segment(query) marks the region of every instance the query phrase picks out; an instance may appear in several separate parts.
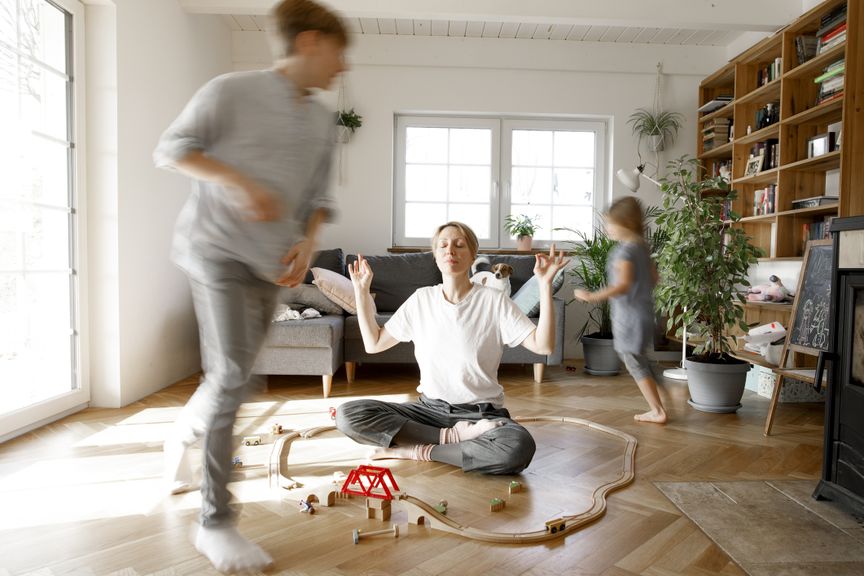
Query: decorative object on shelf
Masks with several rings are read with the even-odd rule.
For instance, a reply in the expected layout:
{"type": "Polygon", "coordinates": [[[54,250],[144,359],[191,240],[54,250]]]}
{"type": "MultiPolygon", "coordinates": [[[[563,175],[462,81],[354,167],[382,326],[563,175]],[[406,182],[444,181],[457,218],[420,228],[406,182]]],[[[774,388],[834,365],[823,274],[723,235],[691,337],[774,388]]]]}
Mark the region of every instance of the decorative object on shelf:
{"type": "Polygon", "coordinates": [[[783,284],[779,277],[775,275],[770,275],[768,283],[750,287],[747,292],[747,300],[751,301],[766,302],[780,302],[791,301],[790,292],[783,284]]]}
{"type": "Polygon", "coordinates": [[[734,199],[736,194],[723,179],[716,177],[699,180],[696,175],[702,167],[698,161],[685,156],[669,163],[668,177],[662,178],[663,207],[656,219],[658,230],[668,236],[658,255],[661,282],[655,292],[659,310],[667,315],[669,329],[687,326],[690,333],[702,337],[693,355],[685,361],[691,397],[690,404],[699,410],[713,412],[734,412],[739,408],[749,364],[731,357],[734,341],[728,334],[732,327],[748,328],[744,322],[744,308],[738,304],[746,301],[738,286],[749,287],[748,272],[761,253],[751,245],[744,229],[734,226],[741,217],[733,211],[729,216],[729,222],[723,220],[723,203],[728,199],[734,199]]]}
{"type": "Polygon", "coordinates": [[[338,142],[343,143],[349,142],[351,136],[358,128],[362,126],[362,116],[358,115],[353,108],[346,110],[339,110],[337,113],[337,138],[338,142]]]}
{"type": "Polygon", "coordinates": [[[750,176],[758,174],[761,170],[764,162],[764,155],[759,155],[757,156],[751,156],[748,160],[746,166],[744,176],[750,176]]]}
{"type": "Polygon", "coordinates": [[[817,135],[808,139],[808,145],[807,150],[808,158],[812,158],[824,155],[832,151],[835,145],[834,141],[835,135],[832,131],[826,133],[817,135]]]}
{"type": "Polygon", "coordinates": [[[637,150],[641,145],[642,137],[648,137],[650,150],[655,153],[664,150],[666,145],[672,144],[684,120],[684,116],[677,112],[662,111],[661,96],[662,64],[657,62],[657,68],[654,99],[652,109],[639,108],[631,114],[627,122],[632,125],[633,134],[638,136],[637,150]]]}
{"type": "Polygon", "coordinates": [[[533,236],[540,227],[536,222],[539,220],[539,216],[530,217],[524,214],[516,215],[511,214],[506,217],[504,223],[504,228],[507,233],[517,238],[517,250],[522,251],[527,251],[531,250],[533,236]]]}

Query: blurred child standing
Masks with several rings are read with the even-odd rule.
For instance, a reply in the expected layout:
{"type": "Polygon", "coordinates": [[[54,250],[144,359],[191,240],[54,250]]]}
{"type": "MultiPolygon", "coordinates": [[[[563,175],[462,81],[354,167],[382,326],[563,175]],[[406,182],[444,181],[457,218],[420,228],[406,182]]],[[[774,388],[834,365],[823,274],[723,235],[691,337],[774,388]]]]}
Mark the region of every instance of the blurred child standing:
{"type": "Polygon", "coordinates": [[[614,201],[605,215],[607,235],[618,243],[610,254],[607,266],[608,287],[593,293],[578,288],[574,293],[575,297],[586,302],[596,303],[608,299],[610,303],[614,343],[614,348],[636,382],[649,405],[650,411],[634,416],[634,420],[664,424],[668,419],[658,392],[657,384],[652,369],[653,362],[648,355],[652,349],[655,329],[655,312],[653,289],[657,281],[657,273],[644,238],[644,213],[640,202],[631,195],[614,201]]]}

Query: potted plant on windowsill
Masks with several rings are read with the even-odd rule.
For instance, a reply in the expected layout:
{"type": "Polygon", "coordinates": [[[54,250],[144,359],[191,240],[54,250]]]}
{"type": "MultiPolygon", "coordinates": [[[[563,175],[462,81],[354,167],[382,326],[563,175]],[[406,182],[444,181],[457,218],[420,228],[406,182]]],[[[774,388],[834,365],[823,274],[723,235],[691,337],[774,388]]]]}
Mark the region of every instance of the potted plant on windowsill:
{"type": "Polygon", "coordinates": [[[637,146],[641,144],[642,137],[647,137],[649,141],[649,146],[652,152],[658,152],[663,150],[666,144],[671,145],[676,137],[684,119],[683,115],[677,112],[651,111],[645,108],[639,108],[630,115],[627,123],[631,124],[634,135],[638,136],[639,141],[637,146]]]}
{"type": "MultiPolygon", "coordinates": [[[[606,233],[605,224],[595,226],[592,237],[583,232],[567,228],[556,228],[556,230],[568,231],[576,236],[578,240],[565,242],[569,247],[570,254],[575,264],[568,270],[578,286],[592,292],[601,290],[608,285],[608,258],[616,243],[606,233]]],[[[620,359],[613,348],[614,336],[612,330],[609,301],[590,304],[588,318],[576,337],[582,343],[586,372],[593,375],[616,375],[620,370],[620,359]]],[[[645,235],[650,253],[655,256],[666,240],[665,232],[652,230],[650,225],[659,213],[659,208],[651,206],[645,210],[645,235]]]]}
{"type": "Polygon", "coordinates": [[[734,200],[736,193],[720,176],[698,181],[699,161],[683,157],[670,163],[667,177],[662,178],[663,209],[657,218],[658,227],[669,239],[660,251],[658,261],[662,281],[655,292],[659,308],[668,318],[668,328],[686,326],[689,334],[696,334],[702,342],[685,362],[691,398],[689,403],[699,410],[710,412],[734,412],[739,408],[749,364],[729,355],[734,349],[734,339],[729,331],[737,326],[746,332],[748,328],[744,321],[744,308],[738,304],[745,300],[741,288],[749,286],[748,273],[760,254],[759,250],[751,245],[744,230],[734,225],[741,218],[737,213],[724,214],[724,202],[734,200]]]}
{"type": "Polygon", "coordinates": [[[350,110],[339,110],[337,113],[336,125],[337,123],[337,141],[341,143],[346,143],[350,140],[350,136],[356,131],[356,129],[362,126],[362,116],[358,115],[352,107],[350,110]]]}
{"type": "Polygon", "coordinates": [[[511,214],[506,217],[504,223],[504,228],[507,233],[517,238],[517,250],[522,251],[531,251],[533,236],[540,227],[536,222],[539,220],[539,216],[530,217],[524,214],[516,215],[511,214]]]}

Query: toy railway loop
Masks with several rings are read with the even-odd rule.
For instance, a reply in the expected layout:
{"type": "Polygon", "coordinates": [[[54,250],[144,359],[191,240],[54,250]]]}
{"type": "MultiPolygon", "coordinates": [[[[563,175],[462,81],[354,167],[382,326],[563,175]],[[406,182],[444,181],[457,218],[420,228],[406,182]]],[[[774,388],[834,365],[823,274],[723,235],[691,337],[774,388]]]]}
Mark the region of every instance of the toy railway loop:
{"type": "MultiPolygon", "coordinates": [[[[558,422],[577,425],[621,439],[625,444],[622,468],[617,478],[594,489],[592,496],[592,507],[578,514],[567,515],[548,521],[544,528],[534,531],[509,533],[488,531],[461,524],[438,512],[433,505],[405,493],[400,493],[396,497],[407,514],[410,524],[428,524],[432,528],[475,540],[498,543],[535,543],[559,538],[597,520],[606,513],[606,495],[631,483],[635,477],[634,462],[637,443],[636,438],[624,432],[583,419],[557,416],[515,417],[518,423],[537,422],[558,422]]],[[[336,426],[324,426],[292,433],[284,436],[277,441],[271,454],[270,485],[297,487],[297,483],[287,475],[287,462],[291,443],[296,437],[309,438],[321,432],[334,430],[336,426]]]]}

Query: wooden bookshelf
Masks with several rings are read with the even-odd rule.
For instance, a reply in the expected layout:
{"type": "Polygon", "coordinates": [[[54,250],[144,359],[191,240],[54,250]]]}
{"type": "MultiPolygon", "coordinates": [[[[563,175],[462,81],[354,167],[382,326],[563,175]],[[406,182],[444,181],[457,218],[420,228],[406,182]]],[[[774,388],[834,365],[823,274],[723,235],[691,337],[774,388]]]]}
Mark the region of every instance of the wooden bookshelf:
{"type": "Polygon", "coordinates": [[[721,96],[731,96],[734,100],[721,108],[699,116],[697,154],[707,175],[718,175],[721,166],[730,171],[732,185],[738,193],[731,208],[742,217],[738,224],[764,253],[761,262],[801,259],[803,253],[805,225],[818,228],[830,217],[864,215],[864,130],[864,48],[864,2],[848,1],[846,20],[846,40],[802,63],[797,62],[796,37],[804,35],[815,36],[823,17],[845,4],[848,0],[826,0],[773,35],[761,41],[703,80],[699,87],[698,106],[721,96]],[[845,60],[843,95],[819,103],[819,84],[813,81],[839,60],[845,60]],[[828,132],[829,125],[841,126],[840,148],[810,157],[809,144],[811,139],[828,132]],[[729,118],[732,124],[729,142],[711,141],[709,149],[704,148],[702,134],[718,118],[729,118]],[[838,190],[838,204],[795,209],[793,201],[824,195],[829,182],[838,190]],[[775,165],[766,162],[758,173],[747,173],[747,164],[755,148],[775,147],[775,165]],[[766,189],[773,191],[773,209],[766,214],[757,201],[766,189]],[[763,115],[769,103],[774,121],[766,126],[757,125],[757,114],[763,115]]]}

